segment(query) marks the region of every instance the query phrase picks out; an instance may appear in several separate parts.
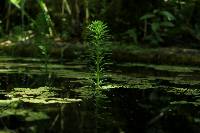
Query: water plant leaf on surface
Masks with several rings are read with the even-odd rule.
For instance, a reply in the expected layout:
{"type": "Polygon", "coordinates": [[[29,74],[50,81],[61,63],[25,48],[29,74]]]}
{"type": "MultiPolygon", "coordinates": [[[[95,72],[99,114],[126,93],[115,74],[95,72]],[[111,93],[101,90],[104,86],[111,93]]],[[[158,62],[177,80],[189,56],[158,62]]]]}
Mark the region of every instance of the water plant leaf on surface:
{"type": "MultiPolygon", "coordinates": [[[[56,88],[49,87],[45,86],[46,87],[40,87],[35,89],[27,88],[14,88],[11,92],[6,95],[7,97],[11,98],[11,101],[17,101],[17,100],[28,103],[39,103],[44,104],[61,103],[65,103],[80,102],[81,100],[82,99],[77,99],[61,98],[56,96],[59,95],[55,92],[56,88]]],[[[7,102],[9,102],[8,100],[7,102]]]]}
{"type": "Polygon", "coordinates": [[[104,85],[100,88],[105,90],[109,89],[122,87],[125,88],[130,87],[128,85],[126,86],[118,84],[107,84],[109,85],[104,85]]]}
{"type": "Polygon", "coordinates": [[[46,87],[40,87],[35,89],[27,88],[14,88],[12,92],[11,90],[11,92],[7,94],[7,96],[12,98],[15,97],[41,97],[45,98],[47,97],[51,97],[55,96],[55,93],[54,93],[49,90],[54,88],[46,87]]]}
{"type": "Polygon", "coordinates": [[[200,90],[199,89],[195,89],[181,88],[176,88],[169,90],[168,93],[173,93],[177,95],[187,95],[196,96],[200,95],[200,90]]]}
{"type": "Polygon", "coordinates": [[[0,100],[0,109],[6,107],[6,108],[9,107],[14,108],[18,106],[20,102],[17,98],[11,98],[13,99],[8,99],[0,100]]]}
{"type": "Polygon", "coordinates": [[[144,78],[134,77],[127,75],[115,74],[113,73],[111,77],[112,77],[113,82],[125,82],[120,84],[121,85],[117,85],[123,87],[127,88],[127,87],[131,88],[146,89],[153,88],[154,85],[155,87],[155,83],[151,81],[153,81],[156,80],[151,77],[144,78]]]}
{"type": "Polygon", "coordinates": [[[34,103],[49,104],[58,103],[62,104],[67,103],[78,102],[83,101],[81,99],[77,99],[65,98],[25,98],[21,99],[18,100],[22,100],[24,102],[30,103],[34,103]]]}

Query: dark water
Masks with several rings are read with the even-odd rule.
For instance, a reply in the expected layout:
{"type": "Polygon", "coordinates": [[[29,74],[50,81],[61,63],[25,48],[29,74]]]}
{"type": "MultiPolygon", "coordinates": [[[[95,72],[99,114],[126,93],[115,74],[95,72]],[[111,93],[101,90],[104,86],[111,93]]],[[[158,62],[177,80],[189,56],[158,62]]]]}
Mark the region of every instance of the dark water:
{"type": "MultiPolygon", "coordinates": [[[[117,68],[113,69],[113,73],[118,74],[117,78],[111,78],[107,80],[108,84],[122,84],[121,87],[112,87],[106,90],[101,91],[95,95],[89,93],[83,88],[89,84],[85,78],[75,78],[74,75],[63,77],[64,76],[38,74],[16,73],[0,73],[0,87],[1,89],[0,96],[1,101],[8,98],[4,95],[15,87],[22,88],[35,88],[46,85],[50,85],[62,89],[58,92],[60,97],[77,98],[81,98],[82,102],[77,102],[65,104],[61,104],[57,103],[51,104],[20,103],[12,108],[21,109],[27,109],[34,112],[42,112],[48,116],[48,118],[29,121],[26,119],[28,114],[26,115],[19,115],[15,114],[5,115],[2,114],[3,110],[7,110],[10,106],[1,105],[0,108],[1,112],[0,123],[0,132],[8,132],[29,133],[33,132],[40,133],[175,133],[179,132],[184,133],[200,133],[200,114],[199,95],[198,91],[192,91],[192,94],[187,94],[188,90],[198,89],[200,86],[199,78],[196,71],[194,72],[175,72],[150,70],[146,69],[143,72],[140,68],[130,71],[126,67],[122,68],[117,68]],[[185,92],[175,93],[169,91],[177,88],[180,89],[184,89],[185,92]],[[174,100],[179,102],[173,104],[174,100]],[[195,78],[191,76],[195,74],[195,78]],[[179,101],[187,101],[182,103],[179,101]]],[[[85,69],[79,69],[77,73],[83,70],[85,69]]]]}

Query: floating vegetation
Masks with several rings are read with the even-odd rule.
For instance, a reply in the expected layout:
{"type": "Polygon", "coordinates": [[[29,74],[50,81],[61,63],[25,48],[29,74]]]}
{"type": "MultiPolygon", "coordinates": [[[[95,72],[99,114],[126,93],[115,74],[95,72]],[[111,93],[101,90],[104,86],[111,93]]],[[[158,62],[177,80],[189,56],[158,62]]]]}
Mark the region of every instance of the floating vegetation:
{"type": "Polygon", "coordinates": [[[170,104],[175,105],[186,105],[191,104],[195,106],[200,106],[200,101],[196,101],[192,102],[183,100],[181,101],[176,101],[170,102],[170,104]]]}
{"type": "Polygon", "coordinates": [[[48,104],[57,103],[66,103],[79,102],[83,100],[79,99],[75,99],[63,98],[39,98],[41,99],[37,98],[24,98],[19,100],[22,100],[23,102],[34,103],[48,104]]]}
{"type": "Polygon", "coordinates": [[[127,83],[130,84],[131,84],[132,88],[143,89],[145,89],[154,88],[155,84],[156,83],[151,82],[151,80],[145,79],[135,79],[137,80],[132,80],[127,83]]]}
{"type": "Polygon", "coordinates": [[[122,87],[125,88],[129,87],[129,85],[125,85],[127,86],[123,85],[113,84],[107,84],[109,85],[104,85],[100,88],[105,90],[109,89],[116,88],[118,88],[122,87]]]}
{"type": "Polygon", "coordinates": [[[40,87],[35,89],[27,88],[15,88],[9,93],[6,96],[10,98],[10,102],[9,100],[3,100],[0,102],[4,101],[8,103],[11,102],[19,100],[20,101],[28,103],[39,103],[43,104],[60,103],[66,103],[79,102],[82,100],[80,99],[75,99],[63,98],[57,97],[57,93],[54,91],[58,90],[57,91],[60,89],[44,86],[46,87],[40,87]]]}
{"type": "Polygon", "coordinates": [[[147,68],[157,70],[163,71],[176,72],[181,72],[188,73],[196,71],[200,71],[200,69],[197,67],[193,67],[179,66],[163,65],[148,64],[132,63],[124,63],[126,64],[121,64],[117,66],[126,67],[136,67],[147,68]]]}
{"type": "Polygon", "coordinates": [[[172,93],[178,95],[187,95],[196,96],[200,95],[200,90],[199,89],[195,89],[181,88],[174,88],[174,89],[167,91],[170,93],[172,93]]]}
{"type": "Polygon", "coordinates": [[[185,79],[181,79],[180,77],[180,79],[176,78],[175,79],[171,79],[169,82],[169,83],[178,85],[182,85],[195,86],[200,86],[200,81],[198,80],[185,79]]]}
{"type": "Polygon", "coordinates": [[[14,108],[18,106],[20,102],[18,98],[11,98],[13,99],[8,99],[0,100],[0,108],[6,108],[4,107],[8,108],[9,107],[14,108]]]}
{"type": "MultiPolygon", "coordinates": [[[[112,76],[109,76],[113,78],[111,79],[115,82],[122,82],[122,83],[117,85],[117,86],[123,87],[125,88],[129,87],[127,88],[132,88],[145,89],[154,88],[155,84],[156,85],[153,81],[157,79],[155,78],[149,77],[145,78],[133,77],[127,75],[115,74],[109,74],[112,76]]],[[[115,87],[116,85],[112,85],[114,84],[110,85],[110,86],[114,86],[114,87],[111,88],[118,88],[116,87],[115,87]]]]}
{"type": "Polygon", "coordinates": [[[5,96],[7,96],[13,98],[19,97],[23,97],[27,98],[28,96],[28,98],[33,97],[38,98],[42,97],[43,98],[51,97],[55,96],[55,93],[52,91],[50,91],[54,89],[55,88],[48,87],[44,86],[46,87],[40,87],[35,89],[27,88],[14,88],[13,91],[12,91],[5,96]]]}

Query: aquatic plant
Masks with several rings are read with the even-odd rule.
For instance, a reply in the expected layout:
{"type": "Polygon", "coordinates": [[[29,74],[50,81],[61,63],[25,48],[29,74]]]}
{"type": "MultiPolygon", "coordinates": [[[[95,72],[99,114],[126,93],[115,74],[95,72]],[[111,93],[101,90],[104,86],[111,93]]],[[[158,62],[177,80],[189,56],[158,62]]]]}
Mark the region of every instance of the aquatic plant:
{"type": "Polygon", "coordinates": [[[96,21],[92,21],[90,25],[87,27],[89,30],[89,40],[90,60],[91,60],[90,65],[95,81],[94,81],[96,88],[101,88],[102,81],[102,77],[105,75],[103,74],[105,63],[105,55],[107,51],[106,43],[108,43],[109,37],[108,31],[109,31],[107,26],[104,22],[97,20],[96,21]]]}
{"type": "Polygon", "coordinates": [[[65,103],[80,102],[81,100],[82,99],[78,99],[64,98],[58,97],[58,93],[56,93],[56,91],[60,91],[59,89],[45,86],[46,87],[41,87],[33,89],[31,88],[15,88],[9,93],[5,95],[10,99],[8,100],[0,100],[0,103],[9,103],[16,102],[20,101],[26,103],[36,103],[47,104],[60,103],[65,103]]]}
{"type": "Polygon", "coordinates": [[[43,37],[39,35],[39,36],[36,37],[37,45],[39,49],[43,59],[44,63],[45,73],[48,74],[48,70],[49,56],[50,56],[49,52],[50,46],[50,42],[48,38],[43,38],[43,37]]]}
{"type": "Polygon", "coordinates": [[[173,89],[168,91],[168,93],[172,93],[176,95],[181,95],[194,96],[199,96],[200,94],[200,93],[199,89],[195,89],[183,88],[173,88],[173,89]]]}
{"type": "Polygon", "coordinates": [[[49,61],[50,53],[49,51],[52,45],[52,40],[50,36],[50,34],[48,30],[48,27],[45,16],[43,13],[41,13],[37,16],[36,21],[36,25],[34,29],[37,34],[35,36],[35,42],[40,51],[42,57],[44,61],[45,71],[47,75],[48,73],[48,65],[49,61]]]}

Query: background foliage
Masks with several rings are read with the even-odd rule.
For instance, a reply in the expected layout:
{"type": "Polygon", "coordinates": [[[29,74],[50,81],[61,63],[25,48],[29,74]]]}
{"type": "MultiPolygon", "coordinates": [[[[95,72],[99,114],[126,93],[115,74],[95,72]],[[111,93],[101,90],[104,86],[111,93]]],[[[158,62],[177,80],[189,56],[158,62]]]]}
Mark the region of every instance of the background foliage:
{"type": "Polygon", "coordinates": [[[54,37],[58,36],[65,40],[76,40],[81,41],[85,39],[86,29],[87,26],[90,21],[98,19],[102,20],[107,23],[110,28],[114,40],[119,41],[124,40],[136,44],[149,44],[147,45],[156,44],[162,46],[178,44],[187,45],[193,43],[198,43],[200,40],[200,22],[199,17],[200,13],[199,9],[200,5],[200,1],[196,0],[139,0],[141,1],[133,0],[81,0],[83,1],[75,0],[27,0],[0,0],[0,27],[1,25],[0,35],[10,34],[14,34],[14,30],[16,26],[23,26],[23,30],[34,30],[34,25],[39,25],[40,23],[38,18],[42,13],[45,18],[48,32],[54,37]],[[152,14],[156,16],[149,18],[146,29],[144,27],[144,19],[140,20],[143,16],[152,14]],[[144,32],[148,32],[146,38],[145,37],[144,32]],[[167,19],[170,17],[174,19],[171,20],[167,19]],[[160,15],[162,11],[164,14],[160,15]]]}

